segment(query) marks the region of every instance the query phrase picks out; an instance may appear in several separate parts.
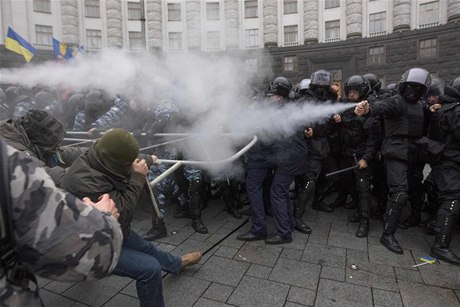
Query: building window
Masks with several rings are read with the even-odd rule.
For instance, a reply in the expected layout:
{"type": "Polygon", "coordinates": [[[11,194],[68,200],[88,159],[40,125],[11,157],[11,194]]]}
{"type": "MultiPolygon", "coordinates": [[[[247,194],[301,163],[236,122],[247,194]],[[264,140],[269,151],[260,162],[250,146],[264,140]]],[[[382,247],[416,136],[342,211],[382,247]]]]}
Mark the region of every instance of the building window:
{"type": "Polygon", "coordinates": [[[429,27],[438,25],[439,23],[439,2],[437,1],[433,1],[435,2],[432,2],[420,4],[420,20],[419,24],[421,28],[429,27]]]}
{"type": "Polygon", "coordinates": [[[325,0],[325,8],[328,9],[338,7],[340,6],[340,0],[325,0]]]}
{"type": "Polygon", "coordinates": [[[101,30],[93,30],[87,29],[86,32],[86,44],[87,48],[92,49],[100,49],[102,46],[102,37],[101,30]]]}
{"type": "Polygon", "coordinates": [[[250,59],[245,59],[245,68],[246,72],[257,72],[257,67],[258,63],[257,58],[248,58],[250,59]]]}
{"type": "Polygon", "coordinates": [[[169,41],[169,50],[182,50],[182,32],[170,32],[168,33],[169,41]]]}
{"type": "Polygon", "coordinates": [[[33,2],[33,6],[34,12],[51,13],[51,5],[50,0],[34,0],[33,2]]]}
{"type": "Polygon", "coordinates": [[[436,57],[437,55],[437,40],[438,39],[435,38],[431,39],[419,40],[419,57],[422,58],[427,58],[436,57]]]}
{"type": "Polygon", "coordinates": [[[141,6],[140,2],[128,2],[128,19],[131,20],[140,20],[141,18],[141,6]]]}
{"type": "Polygon", "coordinates": [[[297,0],[284,0],[284,14],[293,14],[298,12],[297,7],[297,0]]]}
{"type": "Polygon", "coordinates": [[[325,37],[326,41],[338,41],[340,38],[340,20],[335,20],[331,21],[327,21],[325,24],[325,37]]]}
{"type": "Polygon", "coordinates": [[[40,45],[52,45],[52,41],[53,31],[51,26],[39,25],[35,25],[36,35],[36,43],[40,45]]]}
{"type": "Polygon", "coordinates": [[[381,64],[385,63],[385,47],[383,46],[379,46],[377,47],[373,47],[369,48],[368,53],[368,64],[370,65],[377,64],[381,64]]]}
{"type": "Polygon", "coordinates": [[[297,56],[285,56],[284,59],[284,71],[293,71],[297,69],[297,56]]]}
{"type": "Polygon", "coordinates": [[[207,3],[206,4],[206,16],[208,21],[215,20],[219,20],[220,18],[219,2],[209,2],[207,3]]]}
{"type": "Polygon", "coordinates": [[[181,21],[181,4],[179,3],[168,3],[168,21],[181,21]]]}
{"type": "Polygon", "coordinates": [[[142,37],[142,33],[140,32],[129,31],[128,33],[129,35],[129,48],[132,49],[141,49],[143,48],[142,37]]]}
{"type": "Polygon", "coordinates": [[[246,0],[245,3],[245,18],[257,18],[258,16],[258,1],[256,0],[246,0]]]}
{"type": "Polygon", "coordinates": [[[99,0],[85,0],[85,17],[98,18],[100,17],[100,5],[99,0]]]}
{"type": "Polygon", "coordinates": [[[373,36],[386,33],[386,12],[381,12],[377,13],[371,14],[369,16],[369,30],[370,36],[373,36]]]}
{"type": "Polygon", "coordinates": [[[248,48],[257,48],[259,45],[259,30],[257,29],[249,29],[245,30],[245,47],[248,48]]]}
{"type": "Polygon", "coordinates": [[[285,26],[284,29],[284,45],[297,45],[298,43],[298,26],[296,25],[292,25],[294,26],[285,26]]]}
{"type": "Polygon", "coordinates": [[[207,34],[207,49],[210,50],[216,50],[220,49],[220,43],[221,45],[220,36],[220,32],[218,31],[208,31],[207,34]]]}

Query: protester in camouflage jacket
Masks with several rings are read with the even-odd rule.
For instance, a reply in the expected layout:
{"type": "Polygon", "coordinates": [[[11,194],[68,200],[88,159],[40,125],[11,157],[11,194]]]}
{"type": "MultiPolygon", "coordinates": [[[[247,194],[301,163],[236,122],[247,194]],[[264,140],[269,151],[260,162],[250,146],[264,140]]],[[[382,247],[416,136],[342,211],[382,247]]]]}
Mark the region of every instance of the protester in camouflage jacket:
{"type": "MultiPolygon", "coordinates": [[[[122,242],[122,234],[120,226],[115,218],[119,216],[113,203],[104,206],[103,201],[107,202],[110,198],[106,195],[97,203],[91,203],[86,199],[84,203],[74,196],[56,188],[53,182],[43,168],[36,167],[32,158],[8,146],[4,146],[4,141],[0,138],[0,157],[3,177],[0,182],[1,186],[0,190],[3,195],[8,195],[9,199],[7,207],[13,225],[12,234],[19,261],[27,268],[30,273],[52,280],[67,281],[78,281],[98,279],[110,274],[117,264],[122,242]]],[[[0,269],[0,306],[29,306],[33,300],[32,292],[21,287],[10,283],[6,279],[3,265],[0,269]]],[[[0,200],[2,207],[5,202],[0,200]]]]}
{"type": "Polygon", "coordinates": [[[24,116],[18,119],[10,119],[6,121],[0,122],[0,137],[4,137],[7,144],[18,150],[38,159],[37,165],[43,166],[54,181],[57,186],[60,186],[62,178],[65,173],[64,169],[72,164],[82,153],[86,152],[87,148],[75,147],[67,147],[59,148],[59,143],[63,140],[65,132],[61,123],[47,112],[43,110],[31,110],[24,116]]]}

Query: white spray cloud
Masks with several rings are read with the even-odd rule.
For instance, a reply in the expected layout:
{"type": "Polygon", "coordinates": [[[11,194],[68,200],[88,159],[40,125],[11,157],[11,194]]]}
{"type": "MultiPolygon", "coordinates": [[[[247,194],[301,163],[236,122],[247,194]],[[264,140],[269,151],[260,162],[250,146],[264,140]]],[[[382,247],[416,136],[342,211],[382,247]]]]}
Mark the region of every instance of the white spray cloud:
{"type": "Polygon", "coordinates": [[[281,108],[267,103],[255,104],[250,97],[252,93],[251,88],[257,80],[275,79],[270,68],[271,64],[262,52],[256,56],[264,62],[259,64],[263,74],[246,73],[243,59],[236,57],[199,56],[194,54],[174,54],[158,56],[141,53],[131,54],[118,50],[106,50],[99,54],[83,57],[64,64],[52,62],[15,69],[0,69],[1,83],[12,83],[31,88],[37,85],[42,85],[54,88],[72,88],[75,92],[92,88],[103,89],[111,95],[121,94],[135,99],[145,106],[159,103],[163,97],[173,98],[181,110],[181,114],[189,124],[186,129],[181,125],[180,132],[195,133],[201,136],[189,142],[182,142],[178,147],[183,152],[186,159],[197,160],[218,160],[231,156],[253,136],[257,135],[265,140],[289,136],[297,130],[351,107],[350,105],[336,104],[314,104],[292,105],[281,108]],[[234,137],[218,136],[210,136],[209,133],[230,132],[234,137]]]}

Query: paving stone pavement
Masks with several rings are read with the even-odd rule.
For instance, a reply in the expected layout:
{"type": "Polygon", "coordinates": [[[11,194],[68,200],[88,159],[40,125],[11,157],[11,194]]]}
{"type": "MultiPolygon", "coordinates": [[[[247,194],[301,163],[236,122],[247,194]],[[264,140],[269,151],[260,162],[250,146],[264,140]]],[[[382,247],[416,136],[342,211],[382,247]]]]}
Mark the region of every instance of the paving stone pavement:
{"type": "MultiPolygon", "coordinates": [[[[262,241],[244,243],[235,237],[250,228],[250,221],[233,233],[231,232],[245,221],[245,217],[239,220],[235,219],[223,210],[222,200],[212,200],[203,213],[203,221],[211,233],[204,235],[194,232],[188,219],[173,219],[172,210],[168,210],[165,220],[169,236],[153,243],[177,255],[195,250],[208,251],[199,264],[186,269],[178,275],[164,274],[163,285],[166,306],[384,306],[460,306],[460,267],[442,263],[413,268],[421,256],[428,255],[432,237],[424,235],[421,228],[398,230],[396,236],[404,249],[404,255],[393,254],[380,245],[379,238],[382,227],[380,221],[371,220],[370,237],[361,239],[354,236],[358,225],[347,222],[347,218],[354,211],[341,208],[332,213],[325,213],[307,209],[304,218],[314,231],[309,235],[293,232],[293,243],[276,246],[267,245],[262,241]],[[356,265],[358,269],[352,269],[351,265],[356,265]]],[[[51,307],[73,306],[77,307],[100,306],[117,306],[130,307],[139,305],[134,281],[128,278],[110,276],[98,281],[71,283],[51,281],[39,278],[40,292],[45,305],[51,307]]],[[[141,207],[136,213],[132,227],[142,235],[150,229],[150,213],[141,207]]],[[[452,249],[460,255],[460,233],[456,232],[452,241],[452,249]]],[[[272,218],[268,217],[269,231],[274,229],[272,218]]]]}

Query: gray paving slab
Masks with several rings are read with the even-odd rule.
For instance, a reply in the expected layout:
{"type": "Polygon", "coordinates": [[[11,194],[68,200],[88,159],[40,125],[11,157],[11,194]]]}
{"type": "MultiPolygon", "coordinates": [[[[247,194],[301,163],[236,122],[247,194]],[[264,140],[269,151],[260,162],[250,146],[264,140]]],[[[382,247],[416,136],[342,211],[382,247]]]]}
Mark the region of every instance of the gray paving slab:
{"type": "Polygon", "coordinates": [[[404,281],[399,281],[399,287],[402,299],[404,306],[409,307],[415,306],[420,307],[448,306],[451,307],[460,306],[460,303],[452,290],[448,289],[408,282],[404,281]]]}
{"type": "Polygon", "coordinates": [[[313,234],[310,234],[308,239],[308,243],[318,244],[323,245],[327,245],[328,236],[317,236],[313,234]]]}
{"type": "Polygon", "coordinates": [[[209,286],[210,282],[208,281],[191,277],[181,274],[177,275],[169,275],[163,279],[163,289],[165,304],[167,306],[192,306],[196,302],[209,286]]]}
{"type": "Polygon", "coordinates": [[[348,267],[353,264],[359,265],[363,263],[369,262],[369,255],[367,251],[363,251],[352,249],[347,249],[346,252],[346,262],[348,267]]]}
{"type": "Polygon", "coordinates": [[[377,268],[372,263],[365,268],[363,264],[360,269],[354,270],[347,268],[346,271],[346,282],[349,283],[376,288],[391,291],[398,291],[398,287],[396,279],[394,276],[393,267],[388,267],[391,269],[391,273],[392,277],[389,277],[388,274],[383,273],[377,268]]]}
{"type": "MultiPolygon", "coordinates": [[[[213,244],[204,241],[200,241],[192,239],[187,239],[175,248],[172,252],[174,255],[181,256],[187,253],[193,252],[195,251],[199,251],[203,253],[213,245],[213,244]]],[[[203,255],[203,261],[207,260],[208,255],[203,255]]]]}
{"type": "Polygon", "coordinates": [[[321,278],[320,280],[316,298],[315,306],[372,306],[372,296],[370,288],[357,285],[324,279],[321,278]]]}
{"type": "Polygon", "coordinates": [[[308,289],[292,286],[291,285],[287,299],[288,303],[294,303],[299,304],[303,306],[305,305],[308,306],[313,306],[314,304],[315,299],[316,295],[316,291],[308,289]]]}
{"type": "Polygon", "coordinates": [[[138,307],[139,305],[139,300],[136,298],[128,295],[122,294],[118,294],[113,297],[112,297],[110,301],[103,305],[103,307],[121,307],[119,306],[128,307],[138,307]]]}
{"type": "Polygon", "coordinates": [[[280,258],[277,262],[270,275],[269,280],[300,287],[316,290],[319,278],[320,272],[320,266],[315,264],[282,258],[280,258]]]}
{"type": "Polygon", "coordinates": [[[339,232],[333,231],[331,230],[328,240],[328,245],[350,249],[354,249],[363,251],[367,251],[367,242],[366,238],[359,238],[357,237],[353,234],[346,232],[339,232]]]}
{"type": "Polygon", "coordinates": [[[430,245],[422,234],[421,232],[417,232],[417,235],[415,235],[403,233],[397,237],[397,239],[400,245],[403,249],[408,249],[412,251],[414,255],[414,257],[421,257],[419,256],[429,255],[430,247],[430,245]]]}
{"type": "Polygon", "coordinates": [[[71,287],[77,283],[73,282],[65,282],[51,281],[53,282],[47,283],[44,287],[44,288],[55,293],[59,293],[58,294],[62,293],[67,290],[71,287]]]}
{"type": "Polygon", "coordinates": [[[67,290],[62,293],[62,295],[69,298],[83,303],[92,306],[100,306],[108,301],[122,289],[133,280],[129,278],[127,278],[112,275],[108,277],[100,280],[94,281],[81,282],[76,284],[67,290]]]}
{"type": "Polygon", "coordinates": [[[194,230],[190,227],[191,228],[184,227],[186,228],[182,228],[175,230],[175,235],[171,235],[171,234],[166,237],[157,240],[157,242],[165,243],[177,246],[189,238],[194,232],[194,230]]]}
{"type": "Polygon", "coordinates": [[[306,305],[304,305],[298,304],[293,302],[287,301],[284,306],[285,307],[302,307],[306,305]]]}
{"type": "Polygon", "coordinates": [[[287,248],[300,250],[303,251],[306,245],[309,238],[309,235],[296,231],[295,230],[292,234],[292,242],[288,244],[286,244],[280,245],[287,248]]]}
{"type": "Polygon", "coordinates": [[[228,300],[227,303],[232,305],[254,307],[258,306],[262,307],[269,306],[283,306],[286,300],[290,287],[287,285],[267,280],[255,278],[245,275],[228,300]]]}
{"type": "Polygon", "coordinates": [[[251,264],[250,268],[248,270],[245,275],[248,276],[250,276],[262,279],[268,279],[273,269],[274,268],[266,266],[255,264],[251,264]]]}
{"type": "Polygon", "coordinates": [[[44,306],[51,307],[60,307],[64,306],[69,307],[87,307],[88,305],[80,303],[60,295],[52,292],[45,289],[41,289],[40,292],[40,296],[44,305],[44,306]]]}
{"type": "Polygon", "coordinates": [[[460,291],[456,290],[455,289],[455,294],[456,294],[459,301],[460,303],[460,291]]]}
{"type": "Polygon", "coordinates": [[[393,253],[387,249],[382,245],[369,245],[368,248],[369,252],[369,256],[370,262],[380,264],[384,264],[397,267],[402,267],[408,269],[410,269],[415,263],[410,251],[405,249],[403,255],[393,253]]]}
{"type": "Polygon", "coordinates": [[[373,289],[372,291],[374,302],[375,305],[393,307],[403,307],[403,306],[400,294],[398,292],[394,292],[386,291],[378,289],[373,289]]]}
{"type": "Polygon", "coordinates": [[[316,221],[308,224],[312,231],[311,235],[322,237],[328,237],[331,225],[330,223],[316,221]]]}
{"type": "Polygon", "coordinates": [[[417,283],[423,283],[423,280],[418,270],[410,270],[402,268],[394,267],[397,279],[400,280],[417,283]]]}
{"type": "Polygon", "coordinates": [[[194,277],[234,287],[237,286],[241,279],[248,269],[250,265],[250,263],[229,259],[221,257],[213,256],[205,263],[199,271],[195,273],[194,277]]]}
{"type": "Polygon", "coordinates": [[[346,262],[346,249],[338,247],[329,246],[325,246],[316,244],[308,243],[305,249],[304,253],[302,257],[302,261],[305,261],[311,263],[330,266],[340,267],[344,267],[346,262]]]}
{"type": "Polygon", "coordinates": [[[323,278],[335,280],[344,282],[345,280],[345,269],[343,268],[339,268],[327,266],[322,266],[321,268],[321,272],[320,277],[323,278]]]}
{"type": "Polygon", "coordinates": [[[215,301],[222,302],[226,302],[227,300],[235,289],[236,288],[216,283],[211,283],[211,284],[207,289],[201,297],[206,298],[215,301]]]}
{"type": "Polygon", "coordinates": [[[287,248],[286,246],[282,251],[280,257],[295,260],[301,260],[305,246],[304,247],[302,250],[287,248]]]}
{"type": "Polygon", "coordinates": [[[230,305],[219,302],[204,298],[201,298],[197,300],[197,302],[192,306],[201,307],[230,307],[233,305],[230,305]]]}
{"type": "Polygon", "coordinates": [[[239,250],[238,248],[234,248],[225,246],[219,246],[214,255],[227,258],[232,258],[236,255],[239,250]]]}
{"type": "Polygon", "coordinates": [[[425,265],[419,267],[419,271],[425,284],[430,285],[441,287],[449,288],[457,290],[460,290],[460,267],[448,264],[442,263],[441,264],[425,265]]]}
{"type": "Polygon", "coordinates": [[[274,266],[280,255],[282,251],[282,247],[278,246],[270,245],[265,244],[264,241],[257,241],[253,242],[249,242],[245,243],[238,253],[233,259],[248,261],[246,262],[254,263],[267,266],[274,266]]]}

